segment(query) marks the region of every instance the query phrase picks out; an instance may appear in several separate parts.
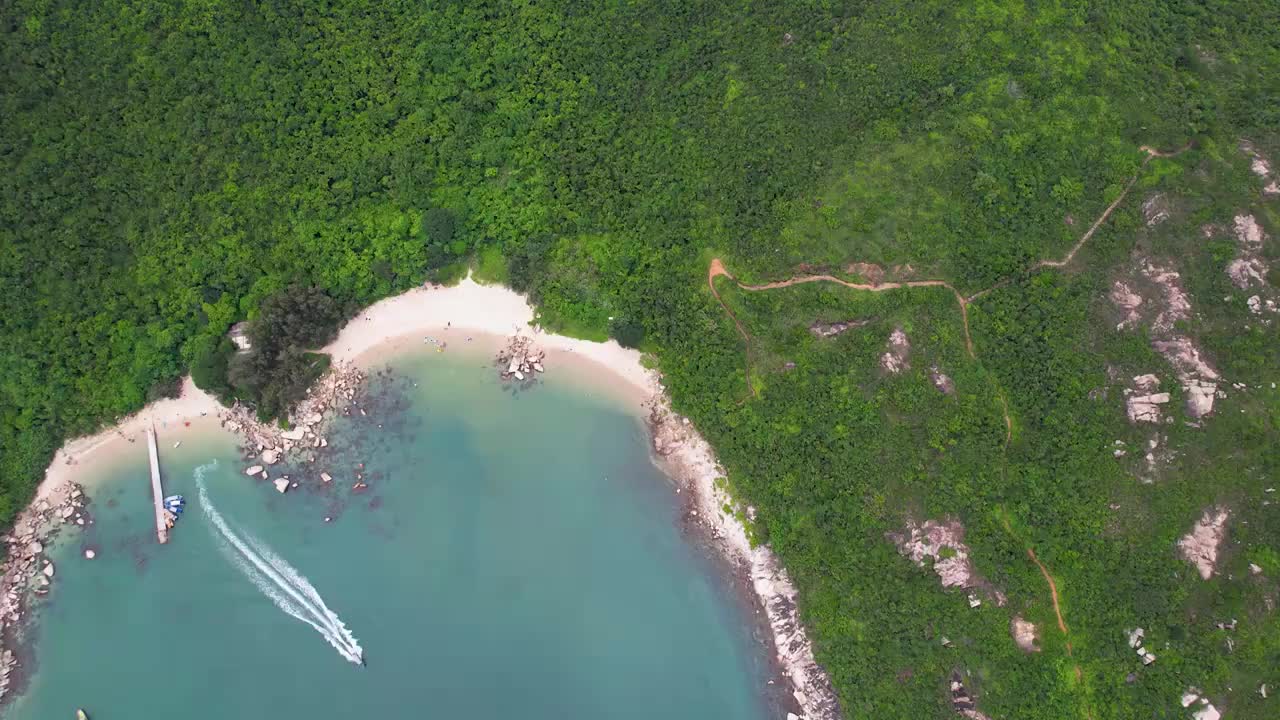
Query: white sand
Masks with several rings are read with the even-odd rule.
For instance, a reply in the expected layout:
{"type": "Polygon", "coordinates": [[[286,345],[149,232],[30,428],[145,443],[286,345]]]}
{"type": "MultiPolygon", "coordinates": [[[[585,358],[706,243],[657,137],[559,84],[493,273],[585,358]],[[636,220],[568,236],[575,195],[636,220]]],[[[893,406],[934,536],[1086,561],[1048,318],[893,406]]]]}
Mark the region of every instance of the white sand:
{"type": "MultiPolygon", "coordinates": [[[[545,333],[532,327],[536,313],[523,295],[505,287],[479,284],[468,278],[455,286],[440,288],[418,288],[379,302],[360,312],[323,351],[332,355],[335,363],[352,362],[378,347],[408,336],[419,338],[428,335],[449,341],[452,348],[458,346],[467,332],[503,336],[509,336],[518,332],[535,335],[537,347],[552,352],[572,353],[603,366],[635,388],[650,394],[660,391],[656,374],[644,368],[638,351],[625,348],[612,340],[602,343],[545,333]],[[449,336],[439,335],[447,329],[449,336]]],[[[548,370],[553,370],[556,364],[550,361],[548,370]]]]}
{"type": "Polygon", "coordinates": [[[216,399],[196,387],[189,376],[183,382],[180,397],[153,402],[115,425],[94,435],[77,438],[66,443],[56,452],[33,501],[44,499],[55,505],[62,501],[62,494],[70,488],[68,481],[81,483],[94,476],[84,472],[93,466],[91,461],[109,459],[134,447],[146,447],[129,442],[130,437],[139,442],[148,427],[167,425],[163,440],[181,441],[185,437],[218,428],[218,411],[222,408],[216,399]]]}
{"type": "MultiPolygon", "coordinates": [[[[710,446],[687,421],[671,412],[657,372],[644,368],[639,351],[621,347],[615,340],[601,343],[545,333],[531,325],[536,314],[525,297],[505,287],[481,285],[468,278],[455,286],[418,288],[376,303],[360,312],[323,351],[331,354],[334,364],[367,365],[429,336],[448,344],[447,352],[466,347],[466,336],[475,335],[476,347],[491,347],[517,332],[532,335],[537,348],[547,351],[547,373],[570,373],[576,382],[596,387],[634,403],[634,410],[652,406],[658,464],[694,493],[701,521],[719,541],[720,549],[743,570],[769,619],[780,664],[793,685],[797,702],[810,720],[838,717],[835,695],[822,669],[816,664],[805,628],[799,621],[795,587],[768,547],[753,547],[741,522],[722,508],[736,505],[716,483],[724,474],[710,446]]],[[[217,427],[220,405],[214,398],[196,388],[188,376],[180,398],[155,402],[111,429],[66,443],[49,468],[40,493],[49,493],[77,476],[90,456],[130,447],[127,437],[140,437],[151,422],[193,430],[217,427]]],[[[172,440],[172,429],[163,440],[172,440]]]]}
{"type": "MultiPolygon", "coordinates": [[[[524,296],[504,287],[480,285],[469,278],[452,287],[418,288],[370,306],[353,318],[324,350],[332,355],[334,363],[354,363],[382,355],[382,349],[398,347],[397,340],[421,341],[421,336],[434,334],[451,342],[451,349],[462,345],[467,333],[506,337],[518,332],[536,335],[537,346],[548,351],[549,371],[567,367],[577,377],[613,391],[638,404],[662,390],[655,373],[642,367],[639,352],[621,347],[617,342],[598,343],[539,332],[530,326],[535,313],[524,296]],[[618,387],[613,378],[624,379],[627,387],[618,387]],[[448,336],[440,334],[448,327],[448,336]]],[[[157,401],[97,434],[68,441],[55,455],[33,501],[45,499],[56,505],[70,481],[82,483],[93,476],[83,471],[92,466],[90,460],[105,461],[136,446],[127,439],[141,440],[147,426],[168,424],[161,442],[181,440],[177,435],[217,429],[219,411],[224,409],[216,399],[196,387],[188,375],[178,398],[157,401]]]]}

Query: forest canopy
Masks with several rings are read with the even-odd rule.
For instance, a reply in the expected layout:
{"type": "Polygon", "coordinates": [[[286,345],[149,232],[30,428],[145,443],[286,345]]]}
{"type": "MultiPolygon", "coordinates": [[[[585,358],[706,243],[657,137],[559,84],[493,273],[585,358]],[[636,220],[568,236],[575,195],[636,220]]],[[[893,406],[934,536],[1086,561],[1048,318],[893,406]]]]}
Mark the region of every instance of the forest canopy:
{"type": "MultiPolygon", "coordinates": [[[[187,371],[218,396],[253,402],[264,416],[278,415],[326,362],[316,351],[357,308],[428,281],[450,282],[469,271],[528,293],[547,329],[640,347],[654,356],[675,404],[715,445],[736,495],[760,509],[754,533],[772,544],[797,582],[804,615],[848,717],[952,717],[947,674],[963,667],[984,711],[995,718],[1178,717],[1177,694],[1196,683],[1239,719],[1277,716],[1256,690],[1261,682],[1280,692],[1280,628],[1274,610],[1280,566],[1280,521],[1255,499],[1280,474],[1277,394],[1226,392],[1225,409],[1204,424],[1180,415],[1161,436],[1173,459],[1152,485],[1137,480],[1142,453],[1114,454],[1150,441],[1125,423],[1118,377],[1172,370],[1140,331],[1119,334],[1105,299],[1117,274],[1141,253],[1176,264],[1198,311],[1179,321],[1231,381],[1266,389],[1280,364],[1275,326],[1257,322],[1222,270],[1237,252],[1224,229],[1243,212],[1280,237],[1276,200],[1264,195],[1242,141],[1280,168],[1280,5],[1271,0],[783,2],[235,2],[11,0],[0,9],[0,522],[7,525],[30,498],[56,448],[166,394],[187,371]],[[1012,603],[975,612],[885,540],[909,518],[961,518],[978,567],[1012,603]],[[821,271],[858,281],[853,262],[948,283],[925,291],[870,293],[814,284],[757,294],[720,277],[721,307],[706,285],[713,256],[747,284],[821,271]],[[1222,577],[1205,584],[1171,550],[1206,505],[1234,502],[1238,549],[1222,577]],[[1169,649],[1138,681],[1121,629],[1142,623],[1169,649]],[[1071,652],[1061,634],[1029,547],[1057,576],[1071,624],[1071,652]],[[885,375],[878,360],[892,331],[903,330],[917,353],[904,375],[885,375]],[[1008,637],[1014,612],[1042,628],[1042,651],[1025,655],[1008,637]],[[1094,235],[1069,267],[1028,271],[1040,259],[1061,257],[1088,231],[1094,235]],[[1143,204],[1160,192],[1171,201],[1168,224],[1150,225],[1143,204]],[[1229,654],[1211,622],[1233,615],[1243,619],[1229,654]],[[820,342],[809,325],[853,320],[867,323],[820,342]],[[248,320],[251,350],[237,354],[226,332],[248,320]],[[954,382],[954,395],[938,392],[931,367],[954,382]],[[964,324],[951,289],[970,298],[964,324]],[[726,309],[754,339],[747,345],[726,309]]],[[[1280,268],[1273,239],[1261,257],[1280,268]]]]}

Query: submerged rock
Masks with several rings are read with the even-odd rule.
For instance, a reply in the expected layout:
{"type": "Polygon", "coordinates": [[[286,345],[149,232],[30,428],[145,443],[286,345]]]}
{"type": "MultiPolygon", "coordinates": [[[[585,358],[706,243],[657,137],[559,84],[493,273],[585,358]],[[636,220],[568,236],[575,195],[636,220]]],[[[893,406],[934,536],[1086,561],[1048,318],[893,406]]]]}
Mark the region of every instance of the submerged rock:
{"type": "Polygon", "coordinates": [[[250,467],[245,470],[245,474],[248,476],[253,476],[258,475],[264,471],[264,467],[261,465],[255,465],[250,467]]]}
{"type": "Polygon", "coordinates": [[[278,492],[283,494],[288,490],[289,486],[289,481],[283,478],[279,478],[274,481],[274,485],[278,492]]]}

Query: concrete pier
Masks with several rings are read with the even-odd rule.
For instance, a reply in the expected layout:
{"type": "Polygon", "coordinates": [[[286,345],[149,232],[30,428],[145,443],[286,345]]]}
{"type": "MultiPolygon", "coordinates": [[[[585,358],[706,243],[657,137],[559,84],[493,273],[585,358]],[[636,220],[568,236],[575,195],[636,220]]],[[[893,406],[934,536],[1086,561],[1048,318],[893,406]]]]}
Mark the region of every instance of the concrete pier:
{"type": "Polygon", "coordinates": [[[164,495],[161,480],[158,456],[157,438],[154,427],[149,427],[147,431],[151,481],[153,496],[157,536],[159,543],[164,544],[168,542],[168,529],[166,519],[166,512],[163,505],[164,495]]]}

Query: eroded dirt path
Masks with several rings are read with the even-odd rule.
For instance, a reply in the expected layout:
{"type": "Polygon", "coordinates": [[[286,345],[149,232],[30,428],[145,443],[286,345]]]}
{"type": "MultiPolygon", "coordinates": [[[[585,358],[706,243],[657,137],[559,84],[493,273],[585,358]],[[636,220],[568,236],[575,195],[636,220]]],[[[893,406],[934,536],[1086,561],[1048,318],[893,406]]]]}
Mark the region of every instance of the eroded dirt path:
{"type": "MultiPolygon", "coordinates": [[[[827,274],[807,274],[761,284],[748,284],[738,281],[727,269],[720,258],[713,258],[709,265],[707,281],[712,295],[730,317],[745,344],[745,371],[748,388],[753,397],[759,397],[751,378],[751,336],[721,297],[716,287],[716,279],[723,276],[746,292],[758,292],[817,282],[829,282],[858,291],[874,292],[923,287],[945,287],[955,296],[962,318],[967,352],[971,359],[977,359],[969,328],[968,305],[1011,282],[1019,275],[1006,277],[966,298],[946,280],[930,280],[876,283],[855,283],[827,274]]],[[[1061,259],[1041,259],[1020,273],[1025,274],[1044,268],[1059,269],[1071,264],[1076,256],[1126,198],[1152,159],[1174,157],[1190,149],[1193,144],[1189,142],[1177,150],[1163,151],[1144,145],[1140,148],[1147,156],[1122,191],[1102,212],[1061,259]]],[[[1069,630],[1062,612],[1057,584],[1049,570],[1040,560],[1031,546],[1026,544],[1026,554],[1037,567],[1048,585],[1058,626],[1064,637],[1067,654],[1073,661],[1076,680],[1083,684],[1083,670],[1074,660],[1069,630]]],[[[1008,449],[1013,434],[1007,399],[998,384],[993,390],[1001,405],[1006,431],[1004,450],[1008,449]]],[[[1002,519],[1005,529],[1014,534],[1007,520],[1002,519]]],[[[1092,712],[1086,707],[1086,717],[1093,718],[1092,712]]]]}

